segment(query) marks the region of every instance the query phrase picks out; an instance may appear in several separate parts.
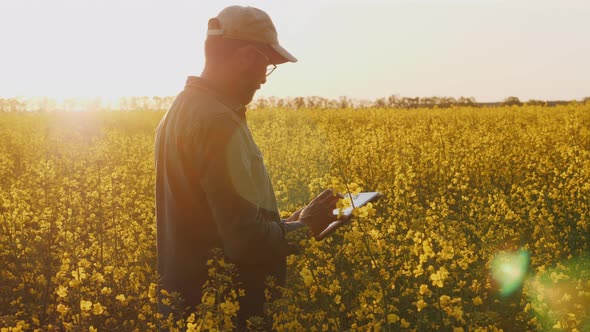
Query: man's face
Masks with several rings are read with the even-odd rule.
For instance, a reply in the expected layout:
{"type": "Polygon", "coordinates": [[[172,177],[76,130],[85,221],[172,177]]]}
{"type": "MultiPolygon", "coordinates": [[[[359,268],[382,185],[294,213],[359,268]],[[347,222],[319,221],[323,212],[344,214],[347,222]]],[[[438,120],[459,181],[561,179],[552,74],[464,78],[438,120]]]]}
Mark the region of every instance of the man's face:
{"type": "Polygon", "coordinates": [[[250,104],[256,92],[260,88],[262,84],[266,83],[266,71],[270,62],[269,58],[256,48],[250,47],[248,56],[251,60],[244,63],[244,65],[241,72],[239,86],[239,94],[240,102],[244,105],[250,104]]]}

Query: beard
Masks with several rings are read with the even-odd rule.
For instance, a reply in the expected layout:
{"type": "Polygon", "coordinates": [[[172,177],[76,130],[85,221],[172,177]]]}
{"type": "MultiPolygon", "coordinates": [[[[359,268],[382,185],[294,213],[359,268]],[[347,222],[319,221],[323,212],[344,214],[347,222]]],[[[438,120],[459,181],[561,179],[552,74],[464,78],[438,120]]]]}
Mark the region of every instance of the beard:
{"type": "Polygon", "coordinates": [[[256,92],[260,87],[262,82],[258,78],[260,75],[260,73],[255,72],[253,66],[243,73],[242,78],[239,85],[239,95],[240,101],[244,106],[250,103],[253,99],[256,92]]]}

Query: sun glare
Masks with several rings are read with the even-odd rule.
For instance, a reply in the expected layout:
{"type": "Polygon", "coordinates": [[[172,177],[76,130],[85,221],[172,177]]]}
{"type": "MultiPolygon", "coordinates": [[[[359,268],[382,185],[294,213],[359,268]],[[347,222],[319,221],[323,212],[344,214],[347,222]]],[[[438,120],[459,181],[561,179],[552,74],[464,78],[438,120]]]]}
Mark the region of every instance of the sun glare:
{"type": "Polygon", "coordinates": [[[492,262],[492,277],[500,284],[500,295],[507,296],[509,295],[522,286],[525,277],[528,271],[529,261],[529,253],[523,250],[515,252],[501,252],[495,256],[492,262]]]}
{"type": "Polygon", "coordinates": [[[575,331],[577,326],[583,326],[582,331],[590,331],[590,320],[584,320],[585,313],[590,307],[590,260],[584,256],[559,263],[553,268],[539,271],[525,283],[524,291],[528,296],[530,303],[530,307],[539,321],[549,328],[575,331]]]}

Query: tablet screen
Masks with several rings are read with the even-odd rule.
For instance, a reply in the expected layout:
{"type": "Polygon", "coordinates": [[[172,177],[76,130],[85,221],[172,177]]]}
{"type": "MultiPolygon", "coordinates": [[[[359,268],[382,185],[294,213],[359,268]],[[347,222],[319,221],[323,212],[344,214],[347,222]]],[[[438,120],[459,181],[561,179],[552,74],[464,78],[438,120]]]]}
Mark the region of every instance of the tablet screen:
{"type": "MultiPolygon", "coordinates": [[[[379,192],[362,192],[352,196],[352,206],[349,207],[342,210],[342,215],[348,216],[352,214],[353,207],[357,208],[361,207],[365,205],[369,202],[377,198],[381,195],[379,192]]],[[[338,216],[339,209],[334,209],[333,214],[338,216]]],[[[343,198],[348,198],[350,194],[346,194],[343,198]]]]}
{"type": "MultiPolygon", "coordinates": [[[[355,208],[357,208],[365,205],[369,202],[378,199],[382,195],[378,192],[363,192],[352,196],[354,197],[352,199],[355,208]]],[[[342,225],[346,223],[346,220],[336,220],[327,226],[316,238],[316,240],[322,240],[333,232],[342,225]]],[[[350,207],[343,210],[342,214],[346,216],[350,216],[354,208],[350,207]]],[[[338,216],[338,208],[333,211],[334,215],[338,216]]],[[[348,197],[348,194],[343,197],[348,197]]]]}

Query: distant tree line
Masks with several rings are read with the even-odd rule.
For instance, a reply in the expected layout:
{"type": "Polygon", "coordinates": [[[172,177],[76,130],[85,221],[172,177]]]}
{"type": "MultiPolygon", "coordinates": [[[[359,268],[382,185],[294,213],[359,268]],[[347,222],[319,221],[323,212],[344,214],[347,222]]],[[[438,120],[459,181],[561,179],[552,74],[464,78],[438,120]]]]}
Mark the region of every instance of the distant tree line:
{"type": "Polygon", "coordinates": [[[288,98],[278,98],[274,97],[264,98],[258,98],[253,104],[254,108],[282,107],[292,109],[308,108],[331,109],[356,108],[429,108],[437,107],[444,108],[454,106],[473,106],[477,104],[474,98],[468,98],[462,97],[458,99],[450,97],[421,97],[412,98],[392,95],[386,98],[380,98],[372,101],[368,100],[355,100],[344,96],[337,99],[333,99],[316,96],[288,98]]]}
{"type": "Polygon", "coordinates": [[[518,97],[511,96],[506,98],[500,102],[478,102],[474,97],[461,97],[457,98],[451,97],[400,97],[396,95],[392,95],[386,98],[379,98],[373,101],[367,100],[357,100],[346,97],[341,97],[337,99],[333,99],[315,96],[307,97],[283,98],[270,97],[268,98],[258,98],[252,105],[253,108],[271,108],[276,107],[294,109],[308,108],[331,109],[354,108],[387,108],[402,109],[425,108],[446,108],[462,106],[483,107],[518,106],[526,105],[533,106],[550,106],[563,105],[571,103],[590,103],[590,97],[586,97],[581,100],[547,101],[533,99],[525,102],[521,102],[518,97]]]}
{"type": "Polygon", "coordinates": [[[148,110],[156,111],[161,110],[167,110],[172,103],[175,97],[171,96],[162,97],[158,96],[150,97],[146,96],[138,97],[123,97],[113,100],[107,100],[101,97],[91,98],[72,98],[58,99],[46,97],[10,98],[0,98],[0,112],[40,111],[95,111],[100,110],[104,111],[121,110],[125,111],[148,110]]]}
{"type": "MultiPolygon", "coordinates": [[[[362,100],[352,99],[344,96],[334,99],[316,96],[285,98],[268,97],[255,99],[248,107],[257,109],[268,108],[281,108],[296,109],[309,108],[322,109],[375,108],[408,109],[421,108],[444,108],[464,106],[479,107],[520,106],[525,105],[550,106],[561,105],[572,103],[590,103],[590,97],[586,97],[579,101],[575,100],[557,101],[530,100],[522,103],[518,98],[513,96],[505,98],[502,102],[478,102],[472,97],[412,97],[391,96],[374,100],[362,100]]],[[[148,110],[156,111],[167,110],[174,100],[174,96],[158,97],[139,96],[141,97],[123,97],[116,100],[106,100],[102,98],[68,98],[60,100],[46,97],[12,98],[0,98],[0,112],[43,111],[87,111],[104,110],[108,111],[117,110],[127,111],[148,110]]]]}

